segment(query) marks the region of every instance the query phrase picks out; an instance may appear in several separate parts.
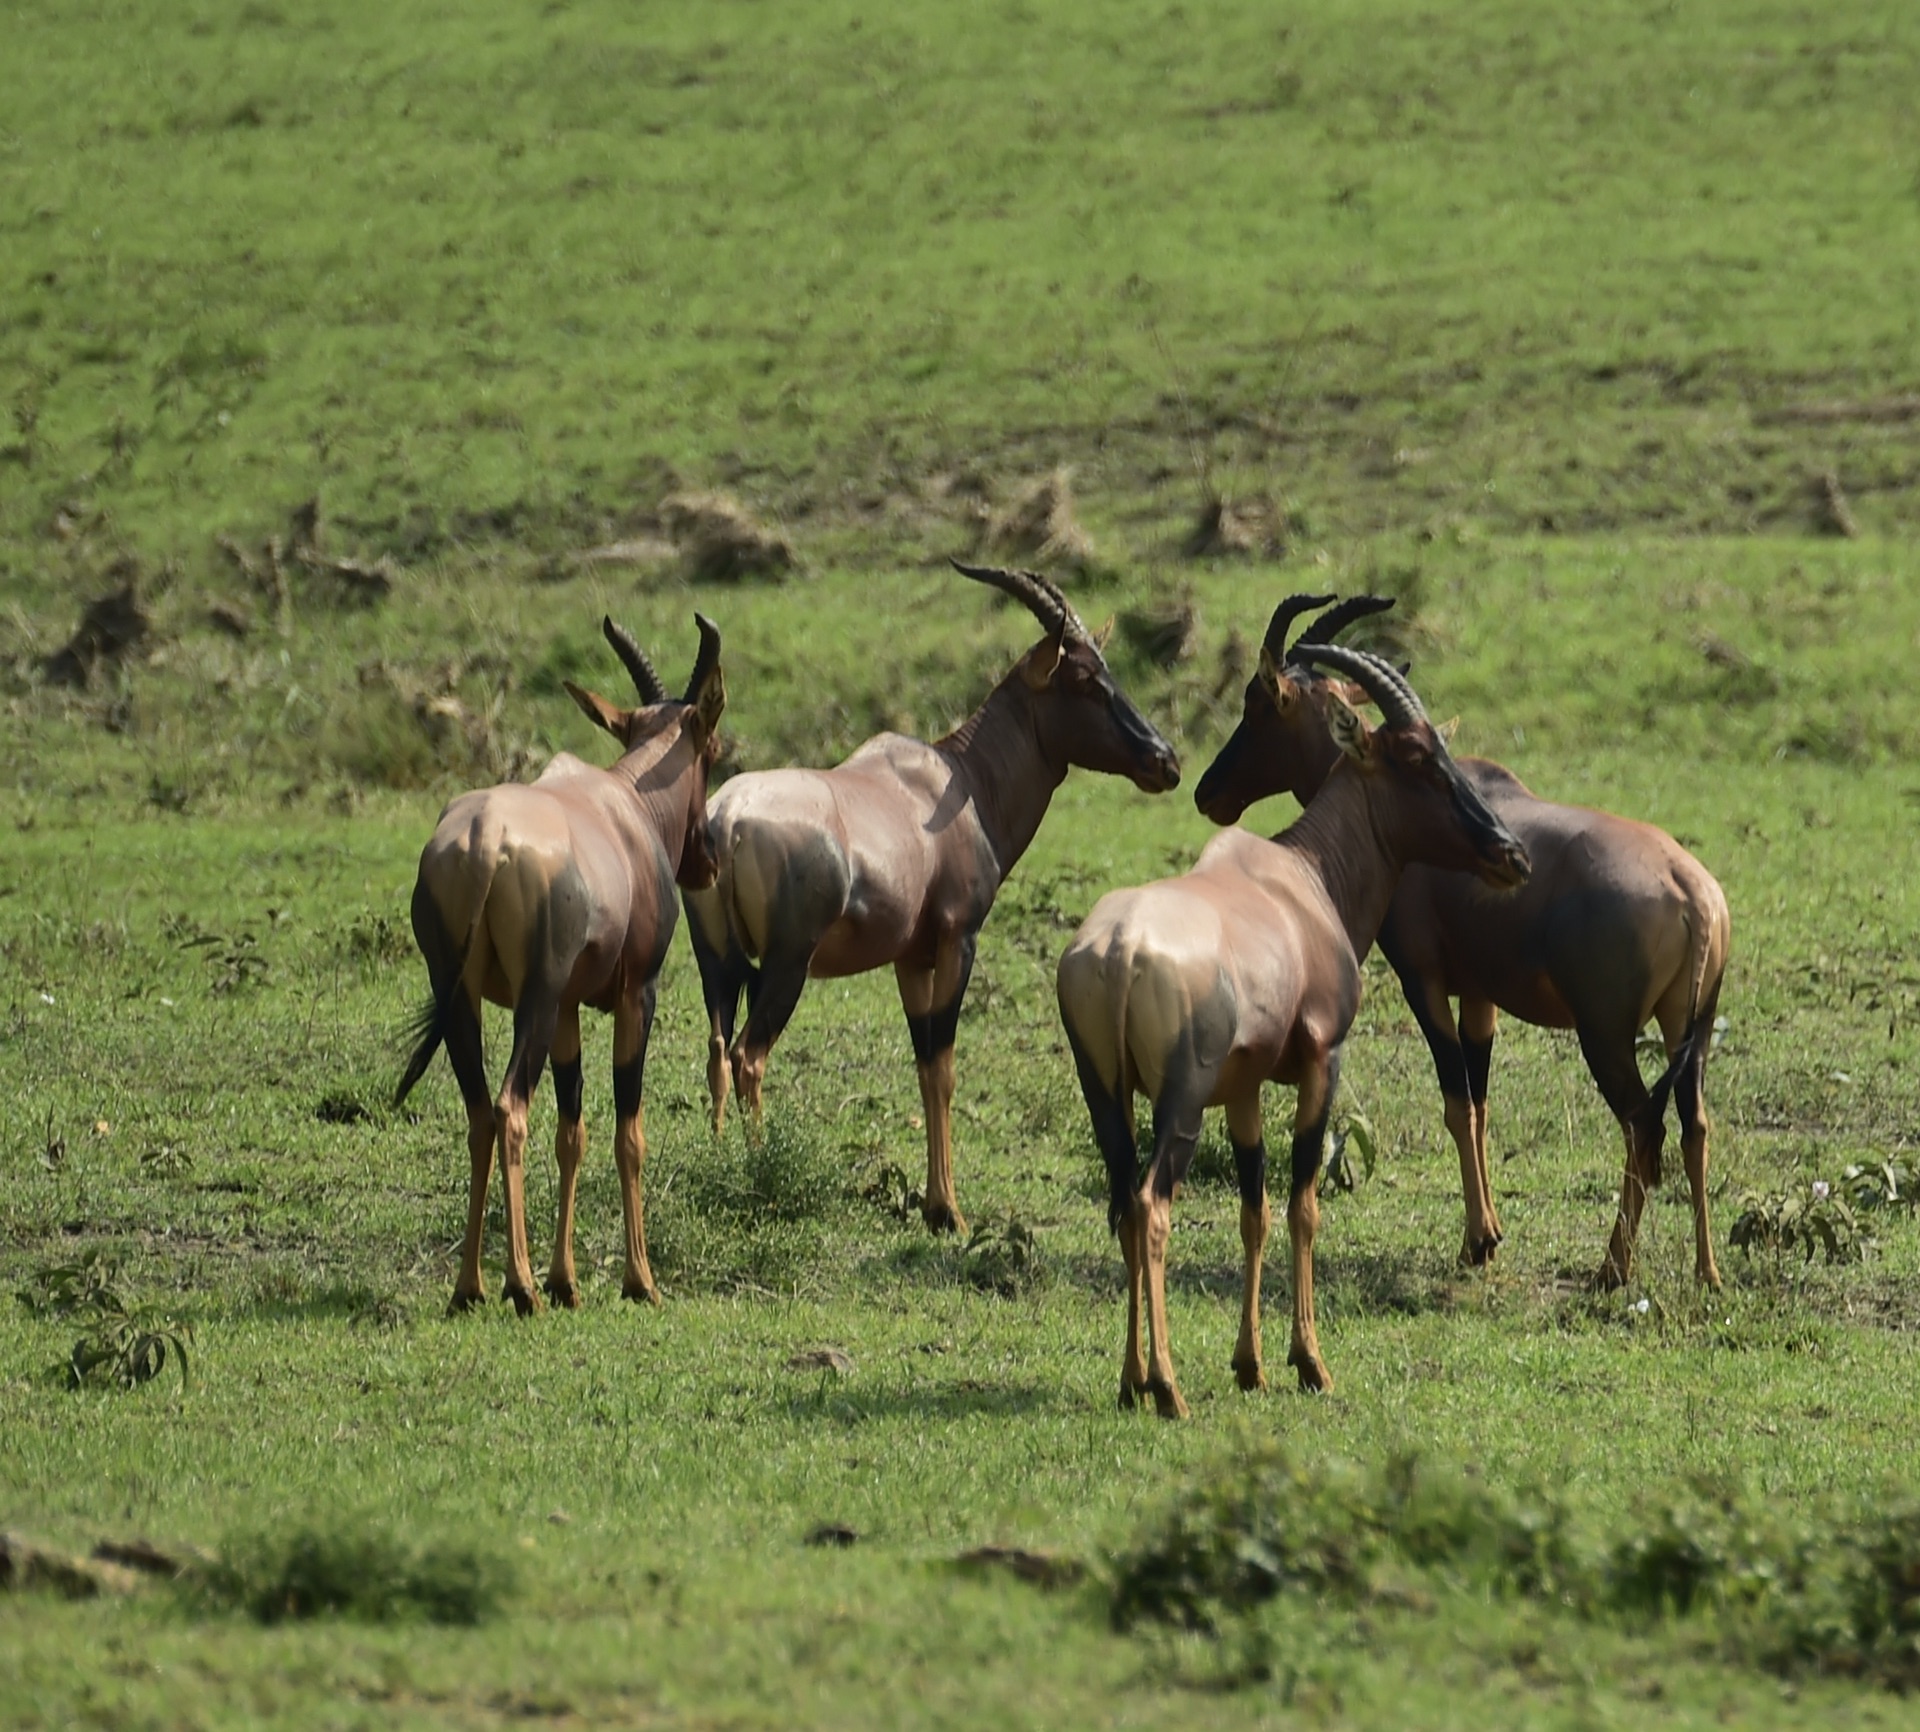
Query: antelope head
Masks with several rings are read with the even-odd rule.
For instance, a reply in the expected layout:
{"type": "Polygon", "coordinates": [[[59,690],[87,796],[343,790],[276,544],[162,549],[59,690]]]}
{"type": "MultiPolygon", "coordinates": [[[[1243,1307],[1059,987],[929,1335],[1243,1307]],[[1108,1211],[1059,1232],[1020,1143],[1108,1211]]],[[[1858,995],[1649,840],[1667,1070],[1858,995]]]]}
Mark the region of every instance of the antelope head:
{"type": "Polygon", "coordinates": [[[697,890],[711,887],[719,870],[707,820],[706,799],[709,769],[718,752],[718,726],[726,701],[720,658],[721,636],[713,621],[695,613],[701,641],[684,697],[672,698],[650,661],[631,635],[608,618],[603,618],[603,633],[633,679],[641,703],[625,710],[594,693],[566,681],[566,690],[589,719],[613,736],[629,756],[651,746],[653,762],[666,767],[676,748],[684,744],[690,755],[688,795],[676,880],[682,888],[697,890]]]}
{"type": "MultiPolygon", "coordinates": [[[[1369,783],[1369,799],[1378,832],[1403,862],[1415,860],[1447,869],[1471,871],[1488,884],[1509,889],[1526,881],[1532,869],[1526,847],[1490,808],[1454,763],[1442,737],[1404,677],[1384,658],[1334,645],[1302,642],[1294,647],[1294,659],[1341,673],[1381,709],[1382,723],[1373,729],[1330,683],[1323,691],[1327,731],[1333,745],[1369,783]]],[[[1276,687],[1288,674],[1263,660],[1261,680],[1276,687]]],[[[1277,689],[1268,694],[1279,707],[1277,689]]]]}
{"type": "Polygon", "coordinates": [[[1336,699],[1350,706],[1364,698],[1364,691],[1345,682],[1324,680],[1303,665],[1298,652],[1306,646],[1329,642],[1353,620],[1393,607],[1392,598],[1358,596],[1339,603],[1309,625],[1291,649],[1286,644],[1287,633],[1299,614],[1333,603],[1333,596],[1293,595],[1275,610],[1262,645],[1258,670],[1246,687],[1241,721],[1196,785],[1195,804],[1209,820],[1222,825],[1236,823],[1249,805],[1278,792],[1291,792],[1304,806],[1342,756],[1328,726],[1327,699],[1336,699]]]}
{"type": "Polygon", "coordinates": [[[951,562],[964,575],[997,588],[1023,602],[1039,620],[1047,635],[1024,656],[1018,672],[1034,700],[1035,725],[1048,761],[1126,777],[1145,792],[1158,793],[1177,787],[1181,775],[1177,753],[1119,686],[1103,657],[1106,631],[1091,634],[1055,583],[1039,574],[969,566],[951,562]]]}

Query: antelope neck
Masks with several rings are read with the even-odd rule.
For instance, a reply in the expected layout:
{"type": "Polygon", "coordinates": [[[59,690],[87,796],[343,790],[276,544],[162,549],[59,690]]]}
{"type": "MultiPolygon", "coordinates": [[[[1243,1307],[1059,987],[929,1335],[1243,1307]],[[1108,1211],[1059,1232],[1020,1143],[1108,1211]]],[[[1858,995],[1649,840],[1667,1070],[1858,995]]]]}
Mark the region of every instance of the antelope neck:
{"type": "Polygon", "coordinates": [[[678,872],[686,838],[688,790],[695,766],[690,749],[682,763],[672,768],[673,756],[687,741],[684,733],[676,730],[661,750],[656,740],[645,741],[618,760],[609,772],[623,787],[628,788],[665,852],[674,871],[678,872]]]}
{"type": "Polygon", "coordinates": [[[1369,791],[1359,774],[1343,760],[1337,764],[1297,821],[1272,839],[1276,844],[1306,856],[1316,868],[1357,957],[1363,955],[1375,942],[1405,861],[1382,832],[1369,791]]]}
{"type": "Polygon", "coordinates": [[[1020,666],[1016,666],[968,719],[936,745],[955,765],[1004,880],[1032,841],[1048,809],[1052,794],[1066,778],[1067,763],[1051,759],[1040,739],[1035,697],[1026,685],[1020,666]]]}

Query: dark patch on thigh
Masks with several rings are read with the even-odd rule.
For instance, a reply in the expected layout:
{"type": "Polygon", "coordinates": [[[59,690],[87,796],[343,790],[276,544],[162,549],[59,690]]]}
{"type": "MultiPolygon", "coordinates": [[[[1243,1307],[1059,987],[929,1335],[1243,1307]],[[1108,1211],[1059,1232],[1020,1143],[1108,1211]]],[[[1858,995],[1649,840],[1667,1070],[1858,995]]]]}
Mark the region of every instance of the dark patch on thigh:
{"type": "Polygon", "coordinates": [[[570,1061],[553,1060],[552,1069],[557,1106],[560,1117],[572,1123],[579,1123],[583,1113],[583,1067],[581,1058],[577,1057],[570,1061]]]}
{"type": "Polygon", "coordinates": [[[1484,1104],[1487,1099],[1493,1043],[1491,1039],[1482,1042],[1463,1037],[1459,1045],[1464,1059],[1469,1099],[1476,1105],[1484,1104]]]}
{"type": "Polygon", "coordinates": [[[1247,1148],[1233,1141],[1232,1146],[1240,1195],[1244,1206],[1251,1210],[1259,1210],[1264,1199],[1266,1188],[1267,1154],[1263,1141],[1259,1141],[1247,1148]]]}
{"type": "Polygon", "coordinates": [[[916,1061],[921,1065],[930,1064],[941,1054],[954,1046],[962,1003],[969,983],[975,955],[975,939],[969,935],[963,942],[960,972],[950,1003],[923,1016],[907,1015],[907,1021],[916,1061]]]}

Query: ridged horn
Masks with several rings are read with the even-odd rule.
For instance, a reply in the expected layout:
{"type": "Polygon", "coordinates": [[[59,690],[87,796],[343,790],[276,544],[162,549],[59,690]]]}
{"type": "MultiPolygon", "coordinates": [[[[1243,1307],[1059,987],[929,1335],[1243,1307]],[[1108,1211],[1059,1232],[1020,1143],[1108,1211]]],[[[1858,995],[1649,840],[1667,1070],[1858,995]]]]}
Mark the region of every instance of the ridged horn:
{"type": "Polygon", "coordinates": [[[710,619],[696,611],[694,616],[700,633],[700,645],[684,699],[689,704],[695,702],[702,686],[719,662],[721,650],[721,635],[717,626],[710,619]]]}
{"type": "Polygon", "coordinates": [[[1285,638],[1295,618],[1305,612],[1327,605],[1335,600],[1335,596],[1295,594],[1284,599],[1275,610],[1263,640],[1263,645],[1276,665],[1286,661],[1285,638]]]}
{"type": "Polygon", "coordinates": [[[1330,643],[1348,626],[1360,618],[1387,611],[1395,605],[1394,598],[1369,595],[1360,595],[1346,598],[1312,621],[1294,645],[1295,652],[1303,645],[1330,643]]]}
{"type": "Polygon", "coordinates": [[[963,575],[996,588],[1020,601],[1032,611],[1048,632],[1066,632],[1089,641],[1091,635],[1061,590],[1049,579],[1036,572],[970,566],[950,557],[952,566],[963,575]]]}
{"type": "Polygon", "coordinates": [[[656,670],[631,635],[613,621],[609,615],[603,618],[603,633],[632,678],[643,704],[648,705],[666,701],[668,693],[656,670]]]}
{"type": "Polygon", "coordinates": [[[1391,663],[1375,655],[1335,645],[1313,643],[1295,645],[1294,659],[1333,669],[1359,685],[1379,707],[1387,726],[1409,726],[1428,721],[1420,699],[1391,663]]]}

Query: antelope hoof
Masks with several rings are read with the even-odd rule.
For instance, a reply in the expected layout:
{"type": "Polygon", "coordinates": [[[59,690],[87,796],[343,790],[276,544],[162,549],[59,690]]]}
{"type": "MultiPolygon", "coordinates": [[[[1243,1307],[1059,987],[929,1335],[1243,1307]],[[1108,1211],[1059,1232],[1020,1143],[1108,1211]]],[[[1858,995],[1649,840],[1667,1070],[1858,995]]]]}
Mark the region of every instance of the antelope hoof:
{"type": "Polygon", "coordinates": [[[623,1283],[622,1300],[657,1307],[662,1303],[656,1287],[629,1276],[623,1283]]]}
{"type": "Polygon", "coordinates": [[[1502,1237],[1495,1233],[1476,1239],[1470,1235],[1462,1246],[1461,1261],[1463,1265],[1474,1267],[1484,1267],[1494,1261],[1502,1237]]]}
{"type": "Polygon", "coordinates": [[[523,1288],[509,1287],[503,1295],[512,1303],[517,1314],[523,1318],[535,1315],[544,1309],[539,1295],[523,1288]]]}
{"type": "Polygon", "coordinates": [[[464,1314],[483,1305],[485,1297],[483,1290],[477,1287],[471,1291],[463,1291],[457,1287],[448,1303],[446,1315],[450,1317],[464,1314]]]}
{"type": "Polygon", "coordinates": [[[1289,1356],[1289,1363],[1293,1365],[1298,1375],[1300,1389],[1303,1393],[1318,1394],[1330,1392],[1334,1382],[1316,1353],[1296,1350],[1289,1356]]]}
{"type": "Polygon", "coordinates": [[[582,1304],[582,1295],[573,1281],[550,1276],[544,1284],[545,1291],[551,1303],[557,1307],[573,1310],[579,1309],[582,1304]]]}
{"type": "Polygon", "coordinates": [[[1236,1358],[1232,1363],[1237,1387],[1244,1392],[1264,1391],[1268,1386],[1258,1359],[1246,1360],[1236,1358]]]}
{"type": "Polygon", "coordinates": [[[965,1236],[968,1231],[966,1224],[956,1208],[951,1204],[928,1201],[922,1204],[923,1219],[929,1231],[937,1234],[948,1233],[965,1236]]]}
{"type": "Polygon", "coordinates": [[[1716,1291],[1722,1288],[1721,1277],[1716,1266],[1710,1261],[1703,1267],[1697,1268],[1696,1279],[1703,1286],[1716,1291]]]}
{"type": "Polygon", "coordinates": [[[1169,1382],[1150,1382],[1149,1387],[1154,1397],[1157,1416],[1164,1420],[1179,1420],[1189,1417],[1189,1409],[1175,1386],[1169,1382]]]}
{"type": "Polygon", "coordinates": [[[1593,1278],[1593,1287],[1600,1292],[1610,1293],[1618,1290],[1626,1285],[1630,1274],[1630,1265],[1624,1268],[1610,1255],[1603,1263],[1593,1278]]]}

